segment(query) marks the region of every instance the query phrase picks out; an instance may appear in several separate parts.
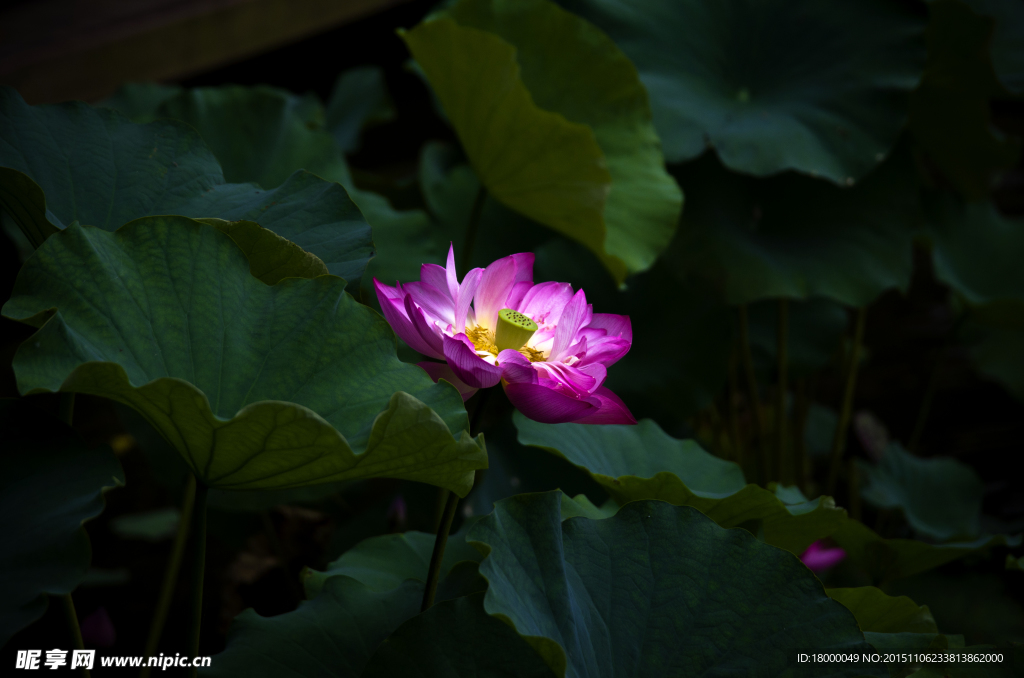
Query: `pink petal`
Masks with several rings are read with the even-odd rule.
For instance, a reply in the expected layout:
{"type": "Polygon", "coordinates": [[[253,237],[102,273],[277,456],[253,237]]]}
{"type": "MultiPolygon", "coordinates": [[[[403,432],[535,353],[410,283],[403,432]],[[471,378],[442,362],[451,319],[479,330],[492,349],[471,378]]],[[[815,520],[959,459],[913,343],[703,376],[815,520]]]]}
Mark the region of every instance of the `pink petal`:
{"type": "Polygon", "coordinates": [[[601,314],[594,314],[588,326],[594,328],[600,328],[606,330],[608,337],[618,336],[632,343],[632,335],[631,322],[629,316],[621,315],[599,313],[601,314]]]}
{"type": "Polygon", "coordinates": [[[423,282],[443,291],[448,291],[446,270],[444,267],[434,264],[427,263],[421,265],[421,271],[420,280],[423,282]]]}
{"type": "Polygon", "coordinates": [[[586,356],[580,361],[584,364],[600,363],[607,367],[609,367],[623,357],[629,350],[631,346],[631,342],[619,337],[611,337],[598,340],[594,342],[588,342],[588,348],[586,356]]]}
{"type": "Polygon", "coordinates": [[[595,378],[573,367],[560,363],[543,362],[536,365],[552,383],[544,384],[550,388],[557,388],[561,391],[581,399],[586,399],[597,386],[595,378]]]}
{"type": "Polygon", "coordinates": [[[425,362],[418,363],[418,366],[425,370],[432,380],[436,383],[440,378],[455,386],[464,401],[468,400],[478,389],[471,387],[457,377],[448,364],[436,362],[425,362]]]}
{"type": "Polygon", "coordinates": [[[542,423],[564,423],[578,420],[597,409],[596,404],[585,400],[580,400],[546,387],[542,384],[524,383],[507,383],[504,388],[508,398],[517,409],[529,418],[542,423]]]}
{"type": "Polygon", "coordinates": [[[439,320],[444,327],[455,322],[455,304],[452,298],[448,296],[447,292],[423,282],[409,282],[404,285],[404,291],[434,320],[439,320]]]}
{"type": "Polygon", "coordinates": [[[580,289],[573,297],[563,310],[559,319],[549,359],[553,361],[558,360],[562,357],[565,350],[575,343],[577,332],[591,321],[592,313],[591,307],[587,303],[584,291],[580,289]]]}
{"type": "Polygon", "coordinates": [[[405,297],[405,310],[412,326],[418,334],[427,348],[427,351],[419,350],[426,356],[440,359],[444,359],[442,339],[440,331],[436,329],[436,325],[425,317],[423,310],[416,305],[411,295],[405,297]]]}
{"type": "Polygon", "coordinates": [[[528,316],[540,325],[549,325],[556,324],[565,306],[571,299],[573,294],[572,287],[568,283],[546,282],[535,285],[527,291],[519,305],[518,310],[528,316]]]}
{"type": "Polygon", "coordinates": [[[533,269],[535,258],[535,254],[531,252],[519,253],[511,255],[515,262],[516,266],[515,283],[528,282],[533,284],[533,269]]]}
{"type": "Polygon", "coordinates": [[[539,379],[538,372],[530,361],[517,351],[512,349],[505,349],[498,354],[498,362],[502,370],[502,379],[510,383],[536,383],[539,379]]]}
{"type": "Polygon", "coordinates": [[[576,423],[585,424],[605,424],[634,425],[638,422],[620,398],[607,388],[600,386],[589,399],[592,403],[596,399],[599,403],[598,410],[576,420],[576,423]]]}
{"type": "Polygon", "coordinates": [[[456,272],[453,246],[450,242],[450,247],[447,259],[446,272],[446,279],[447,285],[451,298],[454,299],[458,296],[459,286],[456,272]]]}
{"type": "Polygon", "coordinates": [[[592,393],[601,387],[607,376],[607,369],[602,363],[593,363],[592,364],[582,365],[578,364],[574,366],[578,371],[587,375],[595,380],[595,384],[590,393],[592,393]]]}
{"type": "Polygon", "coordinates": [[[472,388],[486,388],[496,385],[501,380],[501,369],[497,366],[489,363],[476,354],[474,346],[465,334],[459,334],[454,337],[443,335],[444,356],[456,376],[472,388]]]}
{"type": "Polygon", "coordinates": [[[842,561],[846,556],[846,552],[840,548],[829,548],[823,547],[820,540],[811,544],[799,559],[813,572],[821,572],[830,568],[842,561]]]}
{"type": "Polygon", "coordinates": [[[484,271],[473,304],[476,314],[476,324],[492,330],[496,325],[498,311],[502,309],[515,281],[516,265],[514,258],[510,256],[498,260],[490,264],[484,271]]]}
{"type": "Polygon", "coordinates": [[[505,307],[513,309],[518,309],[526,293],[534,286],[532,282],[526,281],[521,281],[514,284],[507,298],[506,297],[505,307]]]}
{"type": "Polygon", "coordinates": [[[434,351],[423,339],[420,334],[407,315],[404,301],[405,297],[403,293],[401,297],[390,297],[388,292],[395,292],[395,288],[390,288],[380,283],[374,278],[374,284],[384,317],[395,333],[413,349],[425,355],[433,355],[434,351]]]}
{"type": "Polygon", "coordinates": [[[479,286],[484,269],[476,268],[470,271],[463,280],[458,292],[455,308],[454,329],[456,333],[464,332],[471,301],[474,297],[479,286]]]}

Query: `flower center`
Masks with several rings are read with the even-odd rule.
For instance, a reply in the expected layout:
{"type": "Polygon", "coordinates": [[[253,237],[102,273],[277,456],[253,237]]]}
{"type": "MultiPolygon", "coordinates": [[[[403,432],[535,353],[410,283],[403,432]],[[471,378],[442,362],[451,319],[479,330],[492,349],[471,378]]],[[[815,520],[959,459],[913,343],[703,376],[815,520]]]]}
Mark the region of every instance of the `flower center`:
{"type": "Polygon", "coordinates": [[[525,345],[537,330],[538,326],[532,319],[517,311],[507,308],[499,311],[498,316],[494,342],[499,350],[511,349],[517,350],[525,345]]]}
{"type": "MultiPolygon", "coordinates": [[[[477,351],[481,353],[488,353],[496,357],[503,349],[498,346],[493,332],[480,326],[466,327],[465,333],[473,343],[477,351]]],[[[521,344],[516,350],[531,362],[545,362],[544,352],[521,344]]],[[[534,331],[530,331],[523,343],[527,342],[534,331]]],[[[501,321],[499,318],[499,332],[501,321]]]]}

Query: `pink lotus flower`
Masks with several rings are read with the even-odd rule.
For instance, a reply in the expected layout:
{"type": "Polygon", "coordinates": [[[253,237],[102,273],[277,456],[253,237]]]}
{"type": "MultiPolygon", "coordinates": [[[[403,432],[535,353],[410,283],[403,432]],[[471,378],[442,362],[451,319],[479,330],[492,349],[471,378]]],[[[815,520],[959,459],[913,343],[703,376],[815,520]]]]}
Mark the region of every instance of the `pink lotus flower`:
{"type": "Polygon", "coordinates": [[[823,546],[822,541],[817,541],[812,543],[800,557],[800,560],[811,570],[816,573],[824,571],[832,567],[842,561],[846,556],[846,552],[840,548],[831,548],[823,546]]]}
{"type": "Polygon", "coordinates": [[[450,247],[446,267],[423,263],[420,281],[388,287],[373,279],[385,318],[400,337],[416,351],[447,363],[419,363],[436,382],[440,377],[453,384],[467,400],[475,391],[502,383],[511,402],[527,417],[545,423],[636,424],[636,420],[619,398],[602,385],[609,367],[627,353],[633,340],[628,316],[593,313],[582,289],[574,293],[569,283],[532,283],[534,254],[520,253],[497,260],[484,269],[473,269],[459,282],[455,271],[454,252],[450,247]]]}

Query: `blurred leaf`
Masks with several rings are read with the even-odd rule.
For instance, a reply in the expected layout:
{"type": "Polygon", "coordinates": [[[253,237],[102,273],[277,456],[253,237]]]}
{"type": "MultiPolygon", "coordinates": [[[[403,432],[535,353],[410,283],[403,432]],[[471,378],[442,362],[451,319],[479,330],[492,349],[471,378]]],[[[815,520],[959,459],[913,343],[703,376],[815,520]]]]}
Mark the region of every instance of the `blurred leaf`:
{"type": "Polygon", "coordinates": [[[1021,543],[1021,536],[986,535],[969,542],[935,544],[909,539],[884,539],[872,530],[856,520],[848,519],[842,523],[841,528],[830,537],[847,552],[848,557],[867,572],[877,585],[926,571],[976,552],[983,551],[994,545],[1017,546],[1021,543]]]}
{"type": "Polygon", "coordinates": [[[340,74],[335,82],[326,110],[325,126],[332,135],[336,146],[344,153],[349,153],[358,149],[360,132],[368,125],[392,120],[396,116],[387,91],[383,70],[378,67],[370,66],[350,69],[340,74]]]}
{"type": "Polygon", "coordinates": [[[165,85],[151,82],[125,83],[111,96],[96,105],[118,111],[137,122],[150,122],[158,117],[157,111],[162,103],[178,95],[183,91],[182,87],[175,85],[165,85]]]}
{"type": "Polygon", "coordinates": [[[912,269],[912,238],[917,219],[916,182],[908,153],[901,150],[857,186],[844,189],[791,173],[760,180],[726,171],[711,154],[674,171],[689,199],[678,236],[669,250],[674,272],[681,278],[697,275],[713,284],[728,303],[737,304],[775,297],[805,298],[822,297],[853,306],[869,305],[882,292],[892,288],[907,289],[912,269]]]}
{"type": "Polygon", "coordinates": [[[112,532],[122,539],[141,539],[146,541],[157,542],[173,537],[177,531],[180,519],[180,512],[177,508],[169,507],[145,512],[122,515],[110,521],[110,528],[112,532]]]}
{"type": "Polygon", "coordinates": [[[270,287],[249,275],[247,260],[230,239],[216,229],[182,217],[154,217],[136,221],[113,233],[94,228],[71,227],[49,239],[24,266],[3,314],[41,327],[20,349],[13,361],[20,391],[25,393],[62,390],[104,396],[135,408],[181,453],[198,478],[213,488],[270,489],[380,476],[414,479],[446,487],[463,496],[472,487],[474,469],[486,467],[486,452],[466,434],[467,420],[462,400],[452,386],[433,383],[418,366],[401,364],[394,355],[395,337],[384,320],[343,292],[343,281],[333,276],[288,279],[270,287]]]}
{"type": "Polygon", "coordinates": [[[517,412],[514,417],[521,443],[542,448],[560,456],[588,472],[621,504],[642,499],[654,499],[697,508],[724,528],[747,526],[758,521],[766,542],[799,555],[814,541],[828,536],[838,529],[846,512],[836,508],[831,496],[788,506],[770,491],[753,484],[746,485],[739,466],[708,454],[695,441],[672,439],[651,420],[643,420],[637,426],[561,424],[541,424],[528,419],[517,412]]]}
{"type": "Polygon", "coordinates": [[[899,443],[891,443],[875,465],[862,462],[859,464],[864,480],[862,496],[871,505],[882,508],[900,508],[911,527],[920,534],[937,540],[970,539],[978,536],[984,485],[973,468],[952,458],[918,458],[905,451],[899,443]]]}
{"type": "MultiPolygon", "coordinates": [[[[561,492],[517,496],[501,502],[470,530],[468,540],[484,544],[490,550],[479,571],[490,582],[483,606],[489,614],[506,618],[559,676],[661,675],[667,667],[684,667],[695,675],[798,674],[794,649],[810,647],[824,651],[860,652],[867,647],[851,613],[825,595],[820,583],[791,555],[761,543],[742,530],[723,530],[695,509],[651,501],[633,502],[622,507],[614,517],[596,521],[581,517],[560,520],[561,492]]],[[[865,675],[865,666],[856,666],[836,675],[865,675]]]]}
{"type": "Polygon", "coordinates": [[[281,187],[268,191],[251,184],[225,184],[219,164],[195,131],[187,125],[167,119],[138,125],[112,110],[73,103],[51,106],[27,106],[12,88],[0,88],[0,206],[8,211],[37,248],[47,236],[75,221],[111,231],[136,218],[157,214],[179,214],[190,217],[253,221],[309,251],[326,263],[330,272],[351,281],[358,281],[372,252],[369,226],[343,188],[306,172],[295,172],[281,187]]]}
{"type": "MultiPolygon", "coordinates": [[[[324,572],[308,569],[303,572],[303,582],[307,599],[313,599],[322,589],[326,581],[335,576],[342,575],[353,578],[365,585],[370,591],[381,592],[396,588],[404,581],[411,579],[425,582],[436,535],[422,532],[413,531],[405,533],[382,535],[366,539],[329,564],[324,572]]],[[[457,563],[468,561],[479,563],[482,555],[465,541],[465,529],[450,535],[446,545],[440,571],[443,579],[457,563]]]]}
{"type": "Polygon", "coordinates": [[[994,71],[988,49],[993,31],[993,21],[977,14],[958,0],[934,0],[928,3],[930,17],[928,31],[929,56],[924,78],[911,96],[910,129],[916,141],[961,193],[971,199],[983,199],[991,193],[994,172],[1015,166],[1020,148],[1020,142],[1008,140],[991,126],[989,103],[1002,89],[994,71]]]}
{"type": "Polygon", "coordinates": [[[1006,570],[1024,571],[1024,556],[1016,558],[1008,553],[1006,560],[1006,570]]]}
{"type": "MultiPolygon", "coordinates": [[[[806,301],[789,301],[788,306],[787,340],[786,345],[787,371],[792,379],[813,374],[835,359],[849,325],[848,312],[842,305],[827,299],[814,298],[806,301]]],[[[778,318],[778,300],[766,300],[751,304],[748,310],[750,343],[759,383],[771,383],[776,381],[777,358],[778,318]]]]}
{"type": "Polygon", "coordinates": [[[677,186],[665,172],[645,92],[631,63],[608,38],[588,24],[545,0],[497,4],[484,0],[464,0],[448,9],[444,17],[421,25],[404,37],[442,102],[470,160],[489,192],[504,204],[579,241],[600,257],[620,282],[628,273],[647,269],[667,245],[675,229],[682,199],[677,186]],[[464,68],[472,62],[476,69],[455,81],[446,69],[453,58],[464,68]],[[452,50],[456,42],[466,54],[461,60],[452,50]],[[503,110],[503,116],[495,119],[491,110],[503,110]]]}
{"type": "Polygon", "coordinates": [[[124,474],[117,459],[107,446],[87,447],[69,426],[22,400],[2,399],[0,403],[0,429],[4,436],[0,465],[0,528],[5,543],[0,553],[0,645],[4,645],[14,633],[40,618],[46,610],[48,596],[71,593],[86,575],[91,559],[91,546],[82,523],[102,513],[104,506],[104,494],[107,490],[124,484],[124,474]]]}
{"type": "Polygon", "coordinates": [[[450,678],[486,676],[499,676],[503,678],[552,678],[552,671],[522,637],[506,623],[487,614],[483,607],[484,594],[480,593],[439,603],[427,611],[408,620],[381,644],[360,675],[364,678],[386,678],[415,675],[450,678]]]}
{"type": "Polygon", "coordinates": [[[642,0],[627,4],[610,0],[561,0],[562,5],[604,29],[636,65],[651,97],[655,122],[670,163],[693,159],[712,146],[728,168],[762,177],[793,169],[844,184],[867,174],[893,148],[907,114],[907,94],[918,83],[925,60],[924,21],[910,5],[876,0],[847,0],[826,5],[809,0],[778,0],[756,3],[733,0],[708,4],[697,0],[642,0]]]}
{"type": "Polygon", "coordinates": [[[996,73],[1005,88],[1015,95],[1024,94],[1024,47],[1020,39],[1020,28],[1024,23],[1024,6],[1015,0],[963,0],[978,13],[995,19],[995,27],[991,43],[991,58],[996,73]]]}
{"type": "Polygon", "coordinates": [[[861,631],[891,634],[902,633],[939,633],[928,606],[919,606],[911,599],[905,596],[895,597],[887,595],[877,588],[868,586],[855,588],[836,588],[826,589],[826,593],[833,599],[841,603],[854,614],[861,631]]]}

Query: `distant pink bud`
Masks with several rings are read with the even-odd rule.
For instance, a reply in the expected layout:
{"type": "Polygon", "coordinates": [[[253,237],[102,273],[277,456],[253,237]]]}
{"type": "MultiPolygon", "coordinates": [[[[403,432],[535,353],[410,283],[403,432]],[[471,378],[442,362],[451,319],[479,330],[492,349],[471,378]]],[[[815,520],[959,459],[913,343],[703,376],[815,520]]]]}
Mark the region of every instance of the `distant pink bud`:
{"type": "Polygon", "coordinates": [[[807,567],[814,572],[822,572],[834,566],[843,560],[847,554],[842,548],[831,548],[823,546],[821,541],[816,541],[810,545],[800,558],[807,567]]]}

